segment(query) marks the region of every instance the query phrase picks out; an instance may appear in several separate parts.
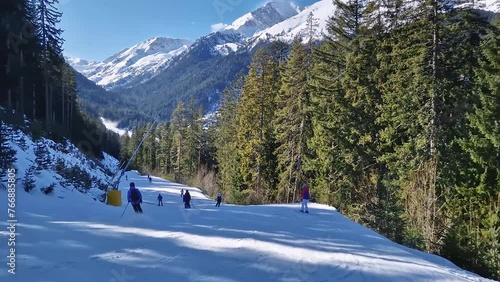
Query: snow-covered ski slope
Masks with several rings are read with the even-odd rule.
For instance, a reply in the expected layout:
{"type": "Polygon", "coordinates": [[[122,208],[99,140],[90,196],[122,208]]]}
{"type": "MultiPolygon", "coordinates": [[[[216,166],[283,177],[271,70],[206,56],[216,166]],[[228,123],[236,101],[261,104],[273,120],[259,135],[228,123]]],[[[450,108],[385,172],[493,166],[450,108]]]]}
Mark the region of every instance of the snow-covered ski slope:
{"type": "MultiPolygon", "coordinates": [[[[215,208],[215,202],[204,196],[198,188],[188,188],[193,198],[192,210],[184,210],[179,191],[188,187],[154,177],[151,184],[136,172],[127,172],[128,179],[120,185],[124,202],[122,207],[107,206],[83,194],[60,189],[54,196],[46,196],[40,193],[28,194],[21,190],[17,190],[16,275],[7,273],[6,259],[7,249],[7,208],[0,210],[1,227],[0,232],[0,281],[39,282],[85,282],[210,281],[225,282],[248,281],[429,281],[489,281],[455,266],[445,259],[403,247],[347,219],[333,208],[314,204],[310,205],[311,214],[298,213],[298,205],[238,206],[222,204],[221,208],[215,208]],[[143,214],[135,214],[129,205],[124,216],[120,218],[126,203],[126,190],[130,181],[134,181],[144,195],[143,214]],[[159,192],[163,194],[164,207],[158,207],[155,202],[159,192]]],[[[6,191],[0,191],[0,198],[6,203],[6,191]]]]}

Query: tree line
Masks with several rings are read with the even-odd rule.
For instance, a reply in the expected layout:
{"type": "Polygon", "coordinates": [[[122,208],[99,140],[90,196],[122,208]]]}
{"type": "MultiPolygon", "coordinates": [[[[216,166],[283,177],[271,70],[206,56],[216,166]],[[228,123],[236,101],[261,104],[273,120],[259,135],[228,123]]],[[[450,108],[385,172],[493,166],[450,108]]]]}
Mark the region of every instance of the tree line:
{"type": "MultiPolygon", "coordinates": [[[[399,243],[444,256],[460,266],[490,278],[500,279],[500,114],[500,23],[488,21],[470,1],[457,8],[439,0],[415,1],[377,1],[355,0],[344,2],[335,0],[336,10],[329,22],[325,40],[319,43],[314,40],[315,19],[310,15],[307,30],[290,45],[275,42],[255,53],[247,75],[242,74],[224,91],[215,122],[207,127],[202,124],[201,111],[179,104],[171,121],[159,127],[146,143],[135,165],[159,170],[185,183],[194,178],[210,175],[212,193],[222,191],[229,202],[242,204],[295,203],[302,183],[309,183],[314,201],[335,206],[345,215],[399,243]]],[[[122,138],[122,146],[131,149],[139,142],[131,139],[122,138]]]]}
{"type": "Polygon", "coordinates": [[[24,117],[31,121],[30,130],[56,140],[68,137],[73,143],[78,144],[80,149],[95,157],[102,157],[103,149],[118,157],[119,153],[119,139],[117,135],[107,130],[101,122],[91,117],[82,111],[79,102],[76,81],[76,72],[64,61],[62,45],[64,41],[62,37],[63,31],[58,27],[62,14],[57,10],[58,0],[4,0],[0,5],[0,66],[0,104],[5,110],[2,114],[2,120],[11,123],[24,124],[24,117]]]}

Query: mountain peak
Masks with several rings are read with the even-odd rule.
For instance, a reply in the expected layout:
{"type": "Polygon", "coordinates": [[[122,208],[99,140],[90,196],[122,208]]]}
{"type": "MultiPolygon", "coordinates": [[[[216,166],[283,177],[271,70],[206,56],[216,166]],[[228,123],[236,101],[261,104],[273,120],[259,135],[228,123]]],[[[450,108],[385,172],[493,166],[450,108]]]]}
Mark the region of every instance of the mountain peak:
{"type": "Polygon", "coordinates": [[[185,45],[189,46],[192,42],[186,39],[182,39],[165,37],[154,37],[137,44],[130,48],[126,50],[122,54],[138,53],[154,54],[152,53],[164,52],[168,53],[169,52],[179,48],[185,45]]]}
{"type": "Polygon", "coordinates": [[[289,18],[298,14],[302,10],[295,3],[289,0],[273,0],[269,2],[252,12],[248,13],[234,21],[231,25],[226,28],[226,30],[234,30],[246,37],[251,37],[256,33],[272,26],[289,18]]]}
{"type": "MultiPolygon", "coordinates": [[[[281,12],[285,12],[285,13],[291,8],[297,12],[295,13],[300,13],[302,9],[292,1],[288,0],[272,0],[268,2],[262,7],[270,6],[273,7],[276,11],[281,12]]],[[[287,16],[287,14],[284,15],[287,16]]]]}

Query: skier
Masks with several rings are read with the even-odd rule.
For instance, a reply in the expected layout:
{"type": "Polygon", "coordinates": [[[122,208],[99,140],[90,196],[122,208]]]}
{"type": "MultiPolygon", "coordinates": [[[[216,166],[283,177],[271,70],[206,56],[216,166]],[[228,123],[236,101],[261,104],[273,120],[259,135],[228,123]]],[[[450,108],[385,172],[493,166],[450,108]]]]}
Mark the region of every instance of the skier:
{"type": "Polygon", "coordinates": [[[125,177],[126,175],[126,180],[128,180],[128,176],[126,174],[125,177]]]}
{"type": "Polygon", "coordinates": [[[130,187],[128,191],[128,202],[131,203],[133,208],[136,213],[143,213],[142,209],[140,204],[142,203],[142,195],[140,191],[135,187],[135,183],[131,181],[130,186],[130,187]]]}
{"type": "Polygon", "coordinates": [[[309,188],[306,183],[303,186],[302,193],[300,197],[302,198],[301,208],[300,212],[302,212],[309,213],[307,204],[310,198],[309,188]]]}
{"type": "Polygon", "coordinates": [[[186,190],[186,192],[184,194],[183,199],[186,210],[188,208],[191,208],[190,203],[191,198],[190,194],[188,190],[186,190]]]}
{"type": "Polygon", "coordinates": [[[152,183],[152,178],[148,176],[149,180],[149,183],[152,183]]]}
{"type": "Polygon", "coordinates": [[[216,207],[220,207],[220,206],[222,199],[222,194],[220,193],[218,193],[217,198],[217,202],[215,206],[216,207]]]}
{"type": "Polygon", "coordinates": [[[160,205],[163,206],[162,198],[163,198],[160,193],[157,198],[159,202],[158,205],[159,207],[160,205]]]}
{"type": "Polygon", "coordinates": [[[184,198],[184,191],[182,188],[181,193],[181,198],[184,199],[183,196],[184,198]]]}

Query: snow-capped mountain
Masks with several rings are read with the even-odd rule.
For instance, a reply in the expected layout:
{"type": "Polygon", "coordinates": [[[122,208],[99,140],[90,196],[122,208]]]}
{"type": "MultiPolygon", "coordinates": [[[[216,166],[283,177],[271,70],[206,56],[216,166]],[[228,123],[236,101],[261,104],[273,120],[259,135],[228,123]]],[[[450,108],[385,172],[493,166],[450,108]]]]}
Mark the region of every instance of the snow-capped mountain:
{"type": "MultiPolygon", "coordinates": [[[[321,0],[301,10],[301,12],[278,23],[270,27],[257,32],[250,38],[247,39],[248,42],[252,42],[252,47],[256,45],[259,42],[273,40],[281,40],[286,42],[290,42],[299,34],[305,35],[307,27],[307,19],[311,13],[317,26],[313,29],[315,30],[314,39],[323,39],[323,33],[326,32],[328,20],[334,13],[336,8],[332,0],[321,0]]],[[[500,0],[479,0],[474,3],[475,7],[487,11],[495,13],[500,13],[500,0]]]]}
{"type": "Polygon", "coordinates": [[[500,0],[479,0],[478,3],[479,8],[495,13],[500,13],[500,0]]]}
{"type": "Polygon", "coordinates": [[[252,12],[248,13],[237,19],[233,23],[222,30],[214,32],[197,40],[189,50],[197,50],[194,52],[199,52],[200,47],[205,52],[214,56],[219,55],[225,56],[231,53],[234,53],[243,48],[248,46],[249,41],[256,33],[269,28],[283,21],[300,13],[302,9],[290,0],[272,0],[256,10],[252,12]]]}
{"type": "Polygon", "coordinates": [[[307,19],[311,13],[317,25],[315,28],[315,39],[321,39],[322,35],[326,30],[328,20],[333,14],[335,10],[335,7],[332,0],[321,0],[305,8],[299,13],[291,17],[268,28],[255,33],[249,41],[252,41],[254,45],[258,42],[267,40],[278,39],[288,42],[292,41],[294,37],[300,34],[303,34],[307,28],[307,19]]]}
{"type": "Polygon", "coordinates": [[[103,65],[103,63],[98,61],[89,61],[74,57],[66,57],[66,61],[77,71],[80,73],[85,75],[92,72],[93,71],[98,67],[102,65],[103,65]]]}
{"type": "Polygon", "coordinates": [[[97,84],[107,89],[112,89],[118,87],[127,87],[145,82],[158,74],[168,66],[172,58],[180,54],[188,49],[192,42],[185,39],[176,39],[160,37],[155,37],[123,50],[107,59],[103,62],[91,62],[75,58],[67,58],[69,64],[88,78],[97,84]]]}
{"type": "Polygon", "coordinates": [[[153,38],[121,51],[102,62],[90,61],[77,58],[67,58],[68,63],[85,76],[92,81],[108,90],[119,87],[127,88],[148,81],[168,67],[174,58],[181,54],[192,52],[204,56],[228,55],[249,47],[254,35],[270,28],[292,17],[302,14],[302,9],[290,0],[272,0],[254,11],[244,15],[222,30],[210,34],[199,39],[193,44],[189,40],[158,37],[153,38]]]}
{"type": "Polygon", "coordinates": [[[214,32],[206,36],[202,37],[192,44],[185,56],[189,56],[189,53],[194,54],[202,57],[222,55],[227,55],[232,52],[237,52],[241,48],[246,46],[246,37],[234,30],[224,30],[220,31],[214,32]]]}
{"type": "Polygon", "coordinates": [[[252,37],[255,33],[270,27],[301,12],[301,8],[289,0],[274,0],[269,2],[256,10],[241,17],[234,21],[232,24],[225,28],[227,30],[234,30],[246,37],[252,37]]]}

